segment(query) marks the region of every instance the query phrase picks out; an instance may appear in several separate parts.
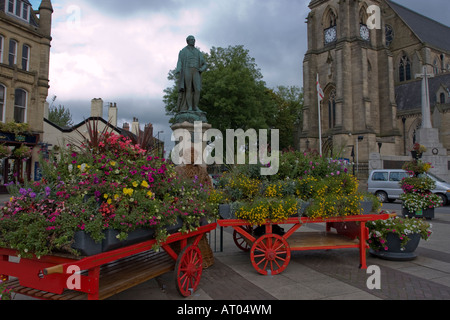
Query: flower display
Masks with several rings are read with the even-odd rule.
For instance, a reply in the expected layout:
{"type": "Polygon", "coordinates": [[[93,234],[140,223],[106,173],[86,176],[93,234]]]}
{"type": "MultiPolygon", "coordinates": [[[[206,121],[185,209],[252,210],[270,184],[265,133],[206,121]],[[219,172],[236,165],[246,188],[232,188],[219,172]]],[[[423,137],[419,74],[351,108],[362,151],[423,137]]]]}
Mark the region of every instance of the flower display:
{"type": "Polygon", "coordinates": [[[437,195],[432,193],[431,190],[435,189],[436,184],[434,180],[424,174],[431,168],[431,165],[418,160],[414,160],[404,164],[403,168],[408,171],[411,177],[405,178],[399,183],[403,192],[399,198],[403,203],[403,207],[407,209],[410,212],[416,212],[425,209],[430,209],[442,206],[443,200],[437,195]]]}
{"type": "Polygon", "coordinates": [[[388,250],[387,235],[391,233],[398,235],[398,236],[401,241],[401,246],[403,249],[410,239],[409,237],[413,234],[420,234],[421,238],[425,240],[428,240],[432,233],[430,224],[420,219],[414,218],[403,218],[397,216],[384,220],[369,221],[366,224],[369,230],[369,238],[368,242],[370,247],[374,250],[388,250]]]}
{"type": "Polygon", "coordinates": [[[13,155],[18,158],[20,159],[25,158],[30,158],[32,154],[32,149],[24,145],[22,145],[18,148],[17,148],[13,151],[13,155]]]}
{"type": "Polygon", "coordinates": [[[150,155],[147,151],[132,143],[130,139],[112,133],[104,132],[93,142],[85,143],[80,146],[69,146],[61,150],[55,161],[42,161],[43,180],[26,186],[11,185],[9,190],[13,197],[0,212],[0,246],[18,249],[23,254],[31,252],[38,256],[46,255],[56,250],[73,251],[70,246],[76,231],[85,231],[96,241],[101,241],[104,236],[103,231],[110,228],[117,230],[119,240],[126,239],[128,233],[141,228],[153,228],[159,244],[167,238],[167,226],[175,225],[180,220],[184,223],[179,231],[186,232],[193,230],[200,226],[200,219],[214,219],[217,211],[216,205],[209,201],[210,188],[193,179],[185,179],[178,176],[173,166],[164,159],[150,155]]]}
{"type": "Polygon", "coordinates": [[[5,158],[10,156],[11,154],[11,149],[7,146],[3,145],[5,144],[0,144],[0,158],[5,158]]]}
{"type": "Polygon", "coordinates": [[[315,154],[303,153],[292,151],[281,153],[279,173],[273,176],[259,176],[258,165],[241,165],[233,167],[231,171],[224,174],[218,183],[218,187],[224,195],[225,202],[236,203],[235,216],[240,219],[245,219],[256,225],[261,225],[268,219],[279,223],[294,215],[297,215],[303,203],[309,202],[310,204],[303,214],[312,218],[323,218],[341,216],[357,215],[361,214],[361,202],[364,196],[358,192],[358,180],[348,172],[347,164],[339,160],[325,158],[315,154]]]}
{"type": "Polygon", "coordinates": [[[0,301],[12,300],[11,299],[11,294],[12,288],[7,286],[6,282],[8,279],[8,277],[4,277],[4,279],[0,274],[0,301]]]}

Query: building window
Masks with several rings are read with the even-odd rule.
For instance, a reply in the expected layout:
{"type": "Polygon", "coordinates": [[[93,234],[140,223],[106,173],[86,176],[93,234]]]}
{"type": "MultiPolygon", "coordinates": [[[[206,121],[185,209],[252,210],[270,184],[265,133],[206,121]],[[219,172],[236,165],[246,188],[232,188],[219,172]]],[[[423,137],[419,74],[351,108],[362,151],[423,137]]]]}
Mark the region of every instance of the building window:
{"type": "Polygon", "coordinates": [[[26,121],[27,98],[27,93],[25,90],[21,89],[16,89],[15,92],[14,114],[14,121],[17,123],[25,123],[26,121]]]}
{"type": "Polygon", "coordinates": [[[30,17],[30,5],[21,0],[7,0],[8,2],[7,13],[8,13],[17,17],[24,20],[29,21],[30,17]]]}
{"type": "Polygon", "coordinates": [[[441,104],[445,104],[446,100],[445,93],[441,93],[440,96],[440,102],[441,104]]]}
{"type": "Polygon", "coordinates": [[[411,64],[409,59],[406,55],[401,58],[399,69],[399,81],[401,82],[411,80],[411,64]]]}
{"type": "Polygon", "coordinates": [[[23,45],[22,54],[22,69],[25,71],[29,71],[29,67],[30,51],[30,47],[26,45],[23,45]]]}
{"type": "Polygon", "coordinates": [[[0,121],[3,122],[4,122],[4,109],[6,101],[6,87],[0,84],[0,121]]]}
{"type": "Polygon", "coordinates": [[[4,43],[4,39],[1,35],[0,38],[0,63],[3,63],[3,53],[4,43]]]}
{"type": "Polygon", "coordinates": [[[328,102],[328,116],[329,128],[334,128],[336,124],[336,91],[333,89],[330,94],[330,96],[328,102]]]}
{"type": "Polygon", "coordinates": [[[17,62],[17,43],[16,41],[11,39],[9,42],[9,64],[10,66],[14,66],[17,62]]]}

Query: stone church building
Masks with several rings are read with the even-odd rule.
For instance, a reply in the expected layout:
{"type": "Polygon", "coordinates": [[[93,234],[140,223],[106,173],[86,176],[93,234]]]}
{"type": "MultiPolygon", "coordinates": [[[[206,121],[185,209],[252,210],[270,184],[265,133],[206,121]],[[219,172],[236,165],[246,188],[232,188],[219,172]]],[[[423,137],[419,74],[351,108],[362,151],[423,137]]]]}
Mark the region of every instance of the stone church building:
{"type": "Polygon", "coordinates": [[[321,142],[323,153],[354,160],[370,169],[396,167],[410,158],[410,149],[417,140],[416,134],[421,125],[421,87],[422,79],[417,77],[427,66],[427,74],[432,75],[429,80],[432,125],[439,130],[439,139],[445,150],[450,149],[450,64],[450,28],[396,3],[388,0],[312,0],[309,5],[310,12],[307,18],[308,38],[308,49],[304,59],[303,71],[304,95],[304,112],[299,144],[300,150],[319,149],[321,142]],[[320,122],[321,133],[319,137],[319,101],[316,83],[317,74],[324,98],[320,101],[320,122]]]}

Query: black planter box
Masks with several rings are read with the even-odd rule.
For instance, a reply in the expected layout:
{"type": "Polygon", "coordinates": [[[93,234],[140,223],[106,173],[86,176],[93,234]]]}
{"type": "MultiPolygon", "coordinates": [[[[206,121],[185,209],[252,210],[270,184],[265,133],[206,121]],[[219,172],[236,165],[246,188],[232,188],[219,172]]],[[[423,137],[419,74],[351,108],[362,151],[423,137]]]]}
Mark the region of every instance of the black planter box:
{"type": "Polygon", "coordinates": [[[403,217],[411,217],[418,218],[433,219],[434,217],[435,208],[428,209],[424,209],[419,211],[413,212],[411,212],[407,209],[403,207],[402,212],[403,217]]]}
{"type": "Polygon", "coordinates": [[[102,252],[105,252],[117,249],[123,247],[150,240],[154,237],[154,229],[140,229],[133,231],[129,233],[127,239],[123,240],[119,240],[116,236],[120,233],[113,229],[109,229],[104,232],[105,238],[102,242],[102,252]]]}

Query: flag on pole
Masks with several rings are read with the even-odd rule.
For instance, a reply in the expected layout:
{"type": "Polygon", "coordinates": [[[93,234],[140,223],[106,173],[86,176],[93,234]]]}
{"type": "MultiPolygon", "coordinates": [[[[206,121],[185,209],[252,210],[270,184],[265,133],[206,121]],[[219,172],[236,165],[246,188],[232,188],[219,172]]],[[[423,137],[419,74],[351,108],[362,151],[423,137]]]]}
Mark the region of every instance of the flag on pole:
{"type": "Polygon", "coordinates": [[[319,101],[322,101],[324,97],[324,94],[319,82],[319,76],[317,73],[317,80],[316,82],[317,90],[319,101]]]}
{"type": "Polygon", "coordinates": [[[319,140],[319,147],[321,157],[322,155],[322,143],[321,116],[321,112],[320,107],[322,99],[323,101],[324,95],[324,94],[319,82],[319,76],[317,73],[317,79],[316,84],[317,88],[318,100],[318,120],[319,140]]]}

